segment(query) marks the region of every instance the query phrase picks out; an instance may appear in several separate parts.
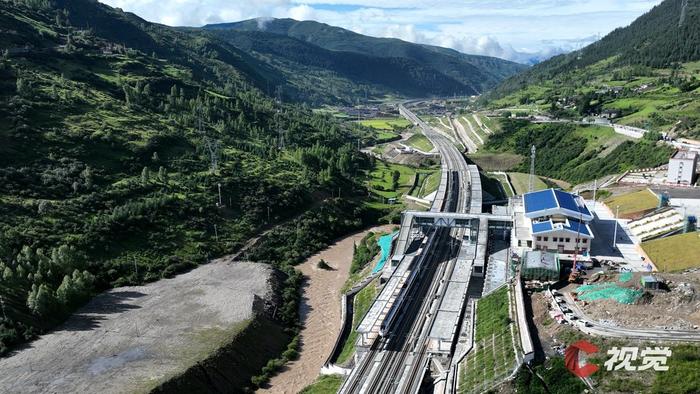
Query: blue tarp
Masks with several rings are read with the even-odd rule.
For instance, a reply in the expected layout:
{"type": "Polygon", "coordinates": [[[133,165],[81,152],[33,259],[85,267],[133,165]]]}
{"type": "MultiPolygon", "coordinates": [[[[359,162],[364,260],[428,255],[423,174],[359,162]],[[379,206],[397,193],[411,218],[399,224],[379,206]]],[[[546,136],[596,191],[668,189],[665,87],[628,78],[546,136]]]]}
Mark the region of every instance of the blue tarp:
{"type": "Polygon", "coordinates": [[[382,270],[391,253],[392,246],[392,242],[393,238],[398,232],[395,233],[384,235],[378,238],[377,242],[380,247],[381,251],[381,255],[379,260],[371,273],[376,273],[382,270]]]}

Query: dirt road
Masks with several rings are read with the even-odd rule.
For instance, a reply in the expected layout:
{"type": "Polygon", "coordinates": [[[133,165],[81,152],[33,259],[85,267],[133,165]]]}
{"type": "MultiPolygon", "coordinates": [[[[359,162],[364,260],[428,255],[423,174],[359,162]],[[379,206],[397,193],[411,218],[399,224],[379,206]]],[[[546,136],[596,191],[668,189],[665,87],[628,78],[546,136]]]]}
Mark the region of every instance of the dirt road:
{"type": "Polygon", "coordinates": [[[360,241],[368,231],[390,232],[393,226],[385,225],[364,231],[340,240],[325,250],[311,257],[297,268],[305,275],[305,283],[302,296],[301,315],[303,327],[300,334],[301,351],[299,359],[288,364],[280,374],[272,378],[268,389],[260,390],[261,393],[280,393],[295,394],[315,381],[323,364],[331,351],[341,327],[341,308],[339,291],[349,276],[349,270],[352,259],[353,243],[360,241]],[[317,264],[320,259],[325,260],[334,270],[318,269],[317,264]]]}

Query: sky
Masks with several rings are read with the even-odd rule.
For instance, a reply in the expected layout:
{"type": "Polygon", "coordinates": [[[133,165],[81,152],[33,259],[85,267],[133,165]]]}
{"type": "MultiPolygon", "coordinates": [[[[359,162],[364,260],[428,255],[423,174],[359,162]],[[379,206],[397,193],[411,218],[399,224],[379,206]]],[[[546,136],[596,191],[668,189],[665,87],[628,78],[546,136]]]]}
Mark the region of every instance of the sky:
{"type": "Polygon", "coordinates": [[[557,54],[581,48],[619,27],[625,26],[660,2],[660,0],[389,0],[99,0],[104,3],[134,13],[147,20],[172,26],[200,26],[211,23],[232,22],[255,18],[291,18],[299,20],[313,20],[348,29],[365,35],[399,38],[407,41],[453,48],[465,53],[493,56],[523,63],[537,62],[557,54]]]}

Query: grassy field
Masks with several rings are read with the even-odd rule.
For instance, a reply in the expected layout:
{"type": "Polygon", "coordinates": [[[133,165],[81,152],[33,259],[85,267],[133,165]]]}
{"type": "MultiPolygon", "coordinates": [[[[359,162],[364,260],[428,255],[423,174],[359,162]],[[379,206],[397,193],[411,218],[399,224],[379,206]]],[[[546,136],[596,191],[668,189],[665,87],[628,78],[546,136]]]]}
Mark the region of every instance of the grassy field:
{"type": "Polygon", "coordinates": [[[619,214],[623,216],[652,209],[658,206],[659,201],[658,197],[647,189],[646,189],[635,192],[621,195],[609,198],[603,201],[614,213],[618,205],[619,207],[619,214]]]}
{"type": "Polygon", "coordinates": [[[490,173],[489,176],[490,177],[497,180],[502,186],[508,198],[513,196],[513,192],[512,192],[507,180],[506,177],[501,174],[490,173]]]}
{"type": "Polygon", "coordinates": [[[696,232],[681,234],[649,241],[642,243],[642,247],[660,271],[677,271],[700,266],[700,233],[696,232]]]}
{"type": "Polygon", "coordinates": [[[340,119],[348,119],[349,115],[345,113],[340,111],[336,108],[328,106],[324,106],[326,107],[312,109],[314,110],[312,111],[316,113],[326,114],[330,114],[330,115],[340,119]]]}
{"type": "Polygon", "coordinates": [[[362,319],[371,306],[373,301],[376,297],[378,292],[377,288],[374,282],[372,282],[359,292],[356,295],[354,300],[353,319],[352,329],[343,346],[342,350],[335,363],[341,364],[345,363],[351,358],[355,351],[355,344],[357,340],[357,335],[356,328],[360,323],[362,319]]]}
{"type": "Polygon", "coordinates": [[[511,328],[512,323],[509,317],[509,304],[507,287],[504,287],[478,301],[477,308],[476,328],[473,348],[459,365],[459,376],[458,393],[478,393],[483,392],[492,384],[508,376],[514,368],[516,359],[512,341],[513,339],[511,328]]]}
{"type": "Polygon", "coordinates": [[[312,385],[308,386],[301,391],[300,394],[328,394],[337,392],[341,385],[343,381],[343,377],[340,375],[321,375],[312,385]]]}
{"type": "Polygon", "coordinates": [[[407,140],[405,142],[407,145],[424,152],[428,152],[432,151],[434,147],[427,137],[422,134],[414,134],[407,140]]]}
{"type": "MultiPolygon", "coordinates": [[[[529,180],[529,174],[513,172],[508,173],[511,180],[512,185],[515,190],[516,194],[521,195],[528,192],[529,180]]],[[[535,175],[533,187],[534,191],[546,189],[549,187],[540,177],[536,176],[535,175]]]]}
{"type": "Polygon", "coordinates": [[[375,129],[382,130],[393,130],[402,129],[410,126],[411,124],[409,121],[403,118],[379,118],[375,119],[360,120],[359,124],[367,127],[371,127],[375,129]]]}
{"type": "Polygon", "coordinates": [[[369,186],[372,193],[385,199],[394,198],[398,199],[403,195],[407,193],[413,184],[413,180],[417,170],[412,167],[396,164],[377,161],[375,167],[369,174],[369,186]],[[398,171],[400,175],[398,181],[398,186],[395,190],[393,187],[393,175],[394,171],[398,171]]]}
{"type": "Polygon", "coordinates": [[[583,126],[577,126],[575,132],[576,135],[586,139],[587,143],[583,154],[605,147],[602,156],[606,156],[608,154],[616,147],[623,142],[628,140],[632,140],[632,138],[616,133],[613,128],[609,127],[592,125],[587,125],[583,126]]]}
{"type": "Polygon", "coordinates": [[[422,197],[430,193],[436,189],[440,180],[440,170],[418,170],[415,176],[418,176],[418,180],[415,188],[411,191],[410,195],[414,197],[422,197]]]}
{"type": "Polygon", "coordinates": [[[499,132],[501,128],[500,124],[496,118],[492,118],[487,116],[479,115],[477,115],[482,122],[484,124],[492,131],[495,133],[499,132]]]}
{"type": "Polygon", "coordinates": [[[439,186],[441,178],[441,171],[437,170],[428,175],[422,183],[420,188],[418,192],[418,196],[424,197],[437,190],[439,186]]]}
{"type": "Polygon", "coordinates": [[[519,165],[524,158],[518,154],[508,153],[489,153],[482,152],[468,155],[469,159],[485,171],[507,171],[512,169],[519,165]]]}

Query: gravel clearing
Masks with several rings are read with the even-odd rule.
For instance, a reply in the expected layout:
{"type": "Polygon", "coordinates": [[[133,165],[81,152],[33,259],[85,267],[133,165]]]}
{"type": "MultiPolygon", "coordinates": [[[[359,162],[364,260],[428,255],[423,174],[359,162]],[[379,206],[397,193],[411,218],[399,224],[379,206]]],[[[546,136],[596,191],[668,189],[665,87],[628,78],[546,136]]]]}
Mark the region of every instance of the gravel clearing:
{"type": "Polygon", "coordinates": [[[147,285],[116,288],[99,295],[54,331],[41,337],[8,358],[0,359],[0,393],[122,393],[147,392],[165,379],[182,372],[225,344],[244,327],[252,316],[254,298],[271,299],[271,268],[262,264],[234,262],[229,258],[222,258],[171,279],[164,279],[147,285]]]}

